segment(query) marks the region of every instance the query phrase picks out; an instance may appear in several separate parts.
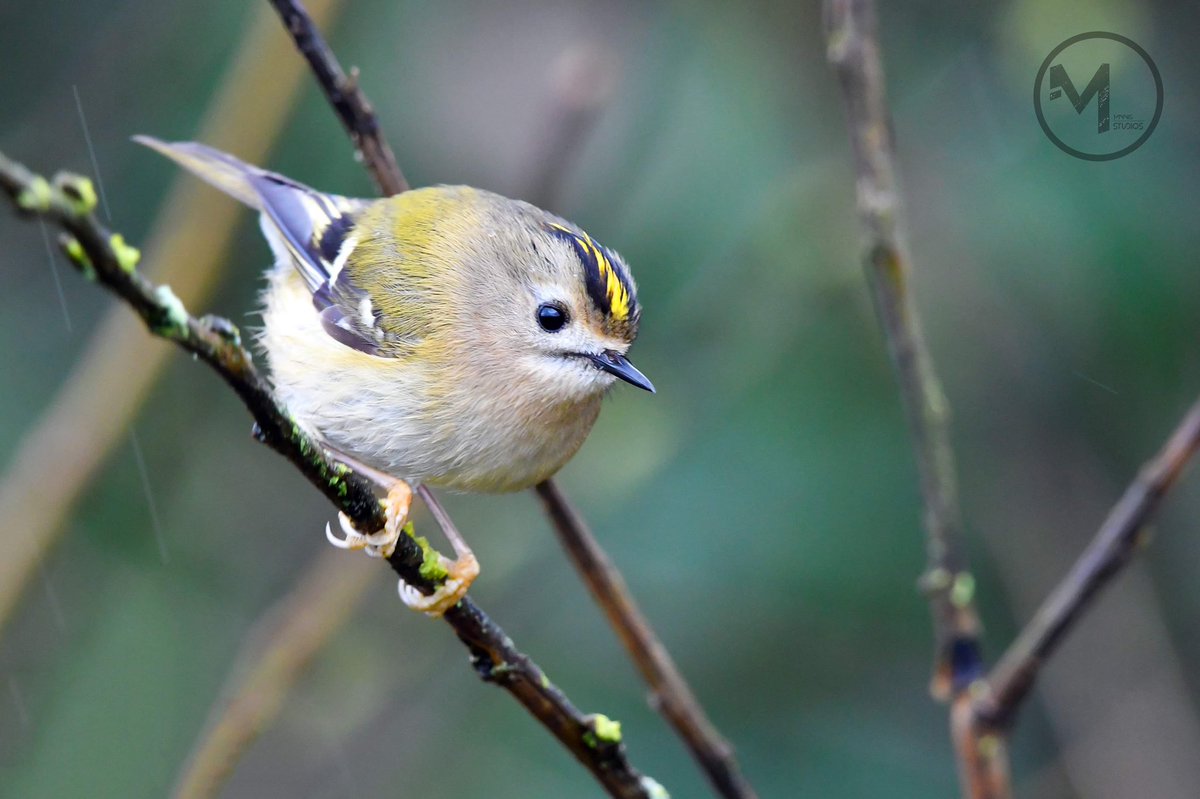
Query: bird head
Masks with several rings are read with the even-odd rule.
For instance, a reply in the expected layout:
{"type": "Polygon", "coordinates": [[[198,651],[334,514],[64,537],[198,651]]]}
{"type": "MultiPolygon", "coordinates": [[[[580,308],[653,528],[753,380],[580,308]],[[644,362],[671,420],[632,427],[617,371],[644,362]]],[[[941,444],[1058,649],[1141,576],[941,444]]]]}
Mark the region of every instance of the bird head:
{"type": "Polygon", "coordinates": [[[512,300],[515,312],[510,323],[515,324],[523,362],[536,378],[570,395],[602,394],[620,380],[654,393],[652,382],[628,360],[627,354],[637,335],[640,315],[636,286],[627,266],[617,254],[594,241],[587,233],[561,220],[539,212],[542,217],[523,227],[527,261],[512,300]]]}

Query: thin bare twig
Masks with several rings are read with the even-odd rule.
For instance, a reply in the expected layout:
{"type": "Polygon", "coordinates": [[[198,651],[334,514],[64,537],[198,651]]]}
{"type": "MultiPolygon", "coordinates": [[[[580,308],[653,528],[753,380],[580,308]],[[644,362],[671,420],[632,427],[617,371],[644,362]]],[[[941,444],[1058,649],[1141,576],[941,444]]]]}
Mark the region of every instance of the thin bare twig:
{"type": "Polygon", "coordinates": [[[683,740],[719,794],[728,799],[754,799],[757,795],[742,775],[732,747],[712,725],[667,651],[642,614],[619,572],[593,537],[585,521],[554,482],[549,479],[535,487],[565,549],[650,689],[650,705],[663,715],[683,740]]]}
{"type": "Polygon", "coordinates": [[[973,799],[1000,799],[1010,794],[1005,743],[998,735],[984,740],[982,730],[962,710],[965,692],[982,676],[983,663],[979,648],[979,624],[973,596],[974,583],[962,545],[954,459],[949,427],[949,407],[928,352],[909,282],[912,267],[900,218],[900,204],[893,158],[892,130],[877,34],[877,18],[872,0],[825,0],[827,55],[840,80],[855,164],[858,213],[867,237],[864,261],[874,302],[898,381],[915,450],[920,481],[926,532],[927,566],[921,582],[931,605],[936,644],[932,691],[939,699],[953,699],[952,724],[964,794],[973,799]]]}
{"type": "Polygon", "coordinates": [[[302,4],[294,0],[270,0],[290,33],[297,47],[306,59],[358,152],[384,195],[398,194],[409,189],[409,185],[402,172],[388,143],[382,134],[372,106],[358,85],[357,74],[347,76],[302,4]]]}
{"type": "MultiPolygon", "coordinates": [[[[139,253],[95,218],[96,194],[89,180],[62,173],[50,182],[0,154],[0,188],[23,215],[43,217],[58,224],[66,233],[59,243],[79,270],[121,298],[140,316],[152,333],[173,342],[212,367],[239,396],[255,418],[255,436],[291,461],[310,482],[365,532],[383,528],[383,512],[369,481],[344,465],[331,461],[316,441],[310,438],[275,399],[241,342],[240,333],[230,321],[212,315],[196,320],[167,286],[154,285],[136,270],[139,253]]],[[[611,796],[623,799],[652,799],[659,786],[629,765],[617,726],[600,716],[586,716],[579,712],[533,661],[516,649],[504,631],[467,597],[443,616],[470,650],[477,673],[507,690],[573,754],[611,796]]],[[[428,595],[438,586],[420,574],[426,553],[411,536],[401,536],[388,565],[408,584],[428,595]]]]}
{"type": "Polygon", "coordinates": [[[1006,729],[1030,691],[1042,666],[1097,595],[1133,557],[1145,541],[1145,527],[1200,446],[1200,404],[1199,400],[1189,410],[1157,455],[1145,465],[1110,512],[1091,542],[1068,573],[1052,592],[1001,658],[987,679],[988,688],[975,704],[975,712],[983,722],[995,728],[1006,729]]]}
{"type": "Polygon", "coordinates": [[[877,311],[898,380],[917,457],[927,536],[927,570],[921,581],[931,602],[937,646],[933,692],[944,699],[979,676],[978,622],[971,590],[973,583],[962,546],[954,460],[949,428],[949,407],[925,343],[922,328],[909,283],[912,268],[899,216],[900,204],[894,168],[891,123],[876,32],[874,5],[870,0],[829,0],[826,4],[828,56],[840,79],[856,166],[858,212],[866,234],[865,265],[877,311]]]}

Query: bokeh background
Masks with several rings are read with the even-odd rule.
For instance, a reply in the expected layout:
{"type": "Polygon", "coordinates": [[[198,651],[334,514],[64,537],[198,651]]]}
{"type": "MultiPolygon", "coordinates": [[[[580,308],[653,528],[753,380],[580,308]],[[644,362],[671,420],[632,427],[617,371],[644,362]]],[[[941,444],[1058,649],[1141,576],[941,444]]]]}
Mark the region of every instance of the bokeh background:
{"type": "MultiPolygon", "coordinates": [[[[926,695],[931,645],[927,610],[914,585],[923,561],[915,472],[895,389],[861,276],[850,161],[837,85],[825,63],[817,3],[344,0],[329,35],[344,63],[356,64],[412,183],[462,182],[545,202],[624,254],[634,267],[646,312],[635,358],[660,389],[657,396],[617,389],[585,448],[561,475],[764,797],[951,797],[957,787],[944,710],[926,695]],[[582,121],[564,149],[556,133],[582,107],[582,121]]],[[[1021,3],[885,4],[881,23],[920,305],[954,412],[965,516],[991,658],[997,655],[1094,531],[1109,506],[1200,390],[1200,208],[1195,6],[1165,2],[1021,3]],[[1166,84],[1165,114],[1152,139],[1136,153],[1108,164],[1073,160],[1048,143],[1034,119],[1030,89],[1041,59],[1067,36],[1108,29],[1135,39],[1155,58],[1166,84]]],[[[36,517],[66,510],[59,540],[30,578],[0,641],[0,797],[165,796],[211,714],[245,641],[321,552],[331,509],[285,462],[250,439],[248,414],[207,370],[174,353],[166,369],[77,498],[25,510],[36,517]]],[[[384,568],[227,784],[227,797],[594,797],[600,790],[503,692],[479,683],[447,628],[404,611],[384,568]]],[[[156,220],[177,171],[128,137],[193,138],[229,80],[229,64],[266,5],[230,0],[0,1],[0,149],[40,170],[94,171],[79,113],[85,117],[113,225],[134,241],[189,225],[200,231],[189,254],[206,250],[208,218],[156,220]]],[[[1014,780],[1020,797],[1185,797],[1200,783],[1199,485],[1193,474],[1172,495],[1144,557],[1106,594],[1050,666],[1014,737],[1014,780]]],[[[485,567],[472,593],[582,708],[621,719],[632,760],[682,798],[707,795],[681,744],[643,701],[643,687],[562,555],[530,495],[446,498],[485,567]]],[[[22,444],[74,372],[107,348],[93,337],[116,303],[48,253],[38,227],[0,212],[0,458],[10,483],[33,467],[22,444]]],[[[308,76],[265,162],[316,187],[355,195],[373,190],[308,76]]],[[[250,214],[237,211],[233,242],[211,267],[217,290],[200,304],[250,326],[267,252],[250,214]]],[[[78,403],[84,429],[100,428],[123,384],[120,360],[104,368],[113,386],[78,403]]],[[[85,459],[71,455],[37,465],[37,483],[52,490],[85,459]]],[[[0,559],[21,533],[19,515],[0,520],[0,559]]],[[[232,140],[261,134],[252,113],[234,125],[232,140]]],[[[294,68],[299,59],[284,46],[269,69],[294,68]]]]}

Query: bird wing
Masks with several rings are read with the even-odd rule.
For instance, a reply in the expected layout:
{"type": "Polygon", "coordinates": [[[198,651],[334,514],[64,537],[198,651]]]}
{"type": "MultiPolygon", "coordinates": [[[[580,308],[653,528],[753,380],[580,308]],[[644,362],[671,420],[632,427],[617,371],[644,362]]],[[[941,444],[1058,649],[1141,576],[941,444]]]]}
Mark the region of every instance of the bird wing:
{"type": "Polygon", "coordinates": [[[263,232],[279,260],[292,263],[309,288],[325,331],[337,341],[371,355],[385,354],[384,333],[370,299],[342,270],[357,244],[356,221],[368,202],[320,192],[278,174],[249,165],[223,152],[195,142],[168,143],[146,136],[135,136],[135,141],[154,149],[241,202],[261,212],[263,232]]]}

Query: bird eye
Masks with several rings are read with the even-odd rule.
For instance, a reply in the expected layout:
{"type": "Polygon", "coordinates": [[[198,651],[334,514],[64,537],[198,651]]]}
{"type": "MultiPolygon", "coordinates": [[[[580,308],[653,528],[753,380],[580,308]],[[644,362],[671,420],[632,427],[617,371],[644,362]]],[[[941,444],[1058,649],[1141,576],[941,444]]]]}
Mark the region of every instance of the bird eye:
{"type": "Polygon", "coordinates": [[[566,309],[559,303],[544,303],[538,306],[536,315],[539,325],[548,332],[555,332],[563,328],[569,320],[566,309]]]}

